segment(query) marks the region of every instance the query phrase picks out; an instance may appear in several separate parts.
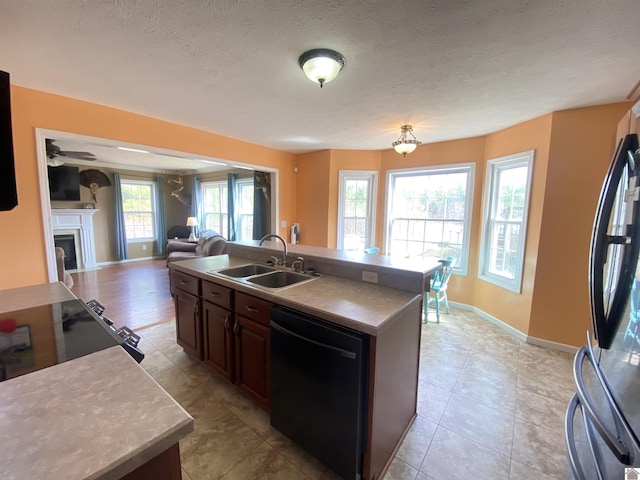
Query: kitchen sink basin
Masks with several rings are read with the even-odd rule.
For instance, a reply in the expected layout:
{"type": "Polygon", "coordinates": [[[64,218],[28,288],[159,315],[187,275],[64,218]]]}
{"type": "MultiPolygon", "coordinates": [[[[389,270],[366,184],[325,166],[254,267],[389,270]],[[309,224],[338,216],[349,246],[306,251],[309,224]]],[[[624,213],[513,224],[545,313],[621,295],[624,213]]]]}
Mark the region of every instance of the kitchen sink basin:
{"type": "Polygon", "coordinates": [[[257,264],[250,264],[246,265],[224,269],[217,271],[217,273],[231,277],[237,278],[246,277],[263,274],[270,272],[275,272],[276,269],[268,266],[257,264]]]}
{"type": "Polygon", "coordinates": [[[316,278],[311,276],[289,271],[275,271],[275,272],[262,275],[246,279],[248,282],[268,288],[281,288],[296,284],[298,283],[312,280],[316,278]]]}

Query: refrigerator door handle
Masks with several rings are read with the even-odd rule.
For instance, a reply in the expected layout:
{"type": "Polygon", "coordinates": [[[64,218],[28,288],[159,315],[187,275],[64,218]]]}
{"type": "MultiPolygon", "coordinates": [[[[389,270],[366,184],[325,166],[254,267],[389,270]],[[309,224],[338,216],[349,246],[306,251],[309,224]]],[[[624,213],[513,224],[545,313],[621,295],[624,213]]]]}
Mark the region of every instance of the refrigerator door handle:
{"type": "Polygon", "coordinates": [[[598,432],[608,447],[620,462],[629,465],[630,463],[631,453],[629,449],[618,435],[611,433],[597,413],[593,402],[587,391],[581,369],[582,364],[585,359],[589,361],[596,372],[597,377],[607,397],[608,402],[612,412],[617,418],[613,419],[618,424],[624,425],[622,418],[605,382],[594,359],[592,350],[586,346],[582,346],[576,354],[573,366],[573,372],[576,385],[579,402],[583,411],[587,415],[590,422],[598,432]]]}
{"type": "Polygon", "coordinates": [[[596,466],[596,472],[599,480],[605,480],[598,463],[593,446],[593,433],[591,424],[584,411],[581,407],[580,401],[578,395],[574,394],[568,406],[565,416],[565,442],[567,446],[569,461],[576,480],[588,480],[580,463],[577,449],[575,443],[575,437],[573,423],[578,407],[580,407],[582,419],[584,424],[587,437],[589,444],[589,449],[596,466]]]}

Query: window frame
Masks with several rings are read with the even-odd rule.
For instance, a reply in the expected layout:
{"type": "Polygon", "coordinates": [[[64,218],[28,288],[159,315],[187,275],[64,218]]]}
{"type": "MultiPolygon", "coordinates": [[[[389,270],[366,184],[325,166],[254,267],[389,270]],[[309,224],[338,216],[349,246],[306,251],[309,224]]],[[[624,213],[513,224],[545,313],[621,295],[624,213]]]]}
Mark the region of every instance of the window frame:
{"type": "Polygon", "coordinates": [[[457,259],[454,268],[453,273],[461,275],[467,275],[469,266],[470,246],[472,230],[472,218],[474,198],[475,182],[475,162],[464,162],[466,163],[426,166],[412,168],[387,170],[386,193],[386,197],[384,243],[386,252],[391,252],[391,240],[392,220],[391,215],[393,204],[393,194],[396,178],[403,176],[410,177],[410,176],[447,174],[467,172],[467,179],[465,197],[464,220],[464,228],[461,252],[461,257],[457,259]]]}
{"type": "MultiPolygon", "coordinates": [[[[122,178],[120,180],[121,191],[124,185],[141,185],[150,187],[151,193],[151,208],[152,220],[153,236],[141,238],[130,238],[127,234],[126,237],[127,243],[146,243],[157,240],[157,229],[159,212],[156,211],[157,198],[156,185],[154,181],[150,180],[141,180],[122,178]]],[[[125,210],[124,199],[122,199],[122,210],[124,215],[131,212],[125,210]]],[[[125,221],[125,233],[126,231],[126,219],[125,221]]],[[[147,213],[146,211],[141,213],[147,213]]]]}
{"type": "MultiPolygon", "coordinates": [[[[205,189],[212,186],[222,187],[222,189],[228,189],[228,180],[210,180],[210,181],[201,181],[201,196],[203,204],[202,207],[202,216],[206,217],[207,213],[205,209],[204,199],[206,198],[205,189]]],[[[255,200],[255,187],[253,177],[249,177],[245,178],[236,178],[236,198],[239,199],[241,197],[240,192],[241,188],[249,186],[254,189],[254,202],[255,200]]],[[[241,213],[236,209],[236,215],[238,223],[237,228],[237,233],[242,237],[242,225],[246,217],[251,217],[253,220],[253,206],[251,213],[241,213]]],[[[222,230],[217,232],[228,238],[228,204],[227,206],[227,212],[221,213],[227,219],[227,223],[222,230]]],[[[253,235],[251,233],[250,238],[246,239],[239,238],[236,240],[241,241],[252,240],[253,235]]],[[[203,224],[202,229],[210,228],[203,224]]]]}
{"type": "Polygon", "coordinates": [[[535,150],[522,152],[493,159],[487,161],[484,194],[478,277],[480,279],[516,293],[521,293],[525,259],[527,235],[534,163],[535,150]],[[527,176],[525,186],[525,195],[523,209],[523,217],[520,223],[522,232],[519,237],[518,250],[517,268],[513,280],[489,271],[491,250],[491,241],[490,237],[493,231],[492,225],[498,205],[497,199],[499,193],[496,188],[500,173],[514,168],[518,168],[527,166],[527,176]]]}
{"type": "Polygon", "coordinates": [[[223,198],[226,196],[221,193],[228,188],[228,182],[225,180],[214,180],[210,181],[201,181],[201,197],[202,201],[201,214],[205,221],[201,227],[202,230],[211,228],[227,238],[228,238],[228,232],[224,229],[228,229],[228,210],[227,206],[227,212],[215,212],[221,216],[221,220],[227,225],[222,225],[223,228],[219,230],[215,228],[206,225],[206,217],[208,213],[205,208],[206,205],[204,201],[206,197],[205,190],[212,187],[220,188],[221,191],[220,196],[221,205],[223,198]],[[224,222],[223,218],[227,218],[227,222],[224,222]]]}
{"type": "Polygon", "coordinates": [[[377,187],[378,185],[378,172],[365,170],[339,170],[339,177],[338,219],[336,245],[337,249],[344,250],[344,210],[346,198],[346,182],[352,180],[364,180],[368,181],[370,186],[368,194],[367,206],[369,222],[367,236],[364,249],[375,246],[376,221],[377,187]]]}
{"type": "Polygon", "coordinates": [[[236,179],[236,200],[237,198],[236,207],[237,228],[238,241],[247,241],[253,239],[253,219],[254,215],[253,211],[253,207],[255,200],[256,191],[253,177],[249,178],[240,178],[236,179]],[[253,195],[251,198],[251,213],[241,213],[239,208],[242,196],[241,190],[248,187],[253,190],[253,195]],[[246,228],[245,223],[247,218],[251,218],[251,228],[247,239],[242,237],[243,229],[246,228]]]}

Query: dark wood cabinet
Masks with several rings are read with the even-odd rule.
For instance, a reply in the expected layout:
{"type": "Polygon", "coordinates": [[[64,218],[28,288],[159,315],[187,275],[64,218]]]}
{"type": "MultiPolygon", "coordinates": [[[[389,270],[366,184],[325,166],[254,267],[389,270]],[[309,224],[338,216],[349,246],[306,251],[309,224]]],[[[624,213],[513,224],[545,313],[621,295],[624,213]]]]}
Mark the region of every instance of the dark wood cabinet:
{"type": "Polygon", "coordinates": [[[236,292],[235,301],[235,307],[236,321],[234,325],[235,343],[235,383],[237,387],[248,395],[258,405],[267,410],[269,409],[270,389],[270,333],[269,328],[272,303],[241,292],[236,292]]]}
{"type": "Polygon", "coordinates": [[[258,405],[267,410],[269,409],[269,385],[270,371],[269,367],[270,355],[269,327],[237,314],[234,326],[235,344],[235,383],[237,387],[251,398],[258,405]]]}
{"type": "Polygon", "coordinates": [[[207,280],[203,280],[177,271],[172,271],[171,281],[175,288],[175,296],[177,342],[186,352],[202,361],[209,368],[230,382],[250,397],[256,404],[265,409],[269,410],[270,368],[270,334],[269,330],[271,303],[207,280]]]}
{"type": "Polygon", "coordinates": [[[232,331],[234,320],[232,312],[203,299],[202,306],[203,304],[204,353],[203,363],[230,382],[233,382],[233,364],[234,360],[233,351],[234,336],[232,331]]]}
{"type": "Polygon", "coordinates": [[[200,299],[199,297],[176,288],[174,297],[176,317],[176,332],[178,345],[182,346],[187,353],[201,360],[202,358],[202,338],[200,316],[200,299]]]}
{"type": "Polygon", "coordinates": [[[234,360],[233,349],[234,338],[232,330],[234,322],[233,307],[233,290],[215,283],[202,280],[203,330],[204,355],[203,362],[210,368],[228,381],[233,383],[234,371],[233,364],[234,360]]]}

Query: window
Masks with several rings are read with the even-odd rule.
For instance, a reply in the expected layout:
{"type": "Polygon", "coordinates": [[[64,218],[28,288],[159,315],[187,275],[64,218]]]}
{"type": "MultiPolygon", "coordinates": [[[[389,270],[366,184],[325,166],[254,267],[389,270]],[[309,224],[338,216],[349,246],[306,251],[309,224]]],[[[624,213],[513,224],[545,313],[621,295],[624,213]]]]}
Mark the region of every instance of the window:
{"type": "Polygon", "coordinates": [[[228,233],[227,182],[212,182],[210,183],[202,183],[202,208],[204,219],[204,224],[203,229],[211,229],[219,233],[226,238],[229,238],[228,233]]]}
{"type": "Polygon", "coordinates": [[[125,227],[127,240],[146,240],[155,239],[155,186],[153,182],[128,180],[121,180],[122,200],[125,227]]]}
{"type": "Polygon", "coordinates": [[[375,211],[377,172],[359,171],[340,171],[339,175],[340,179],[339,206],[337,249],[362,252],[366,248],[374,246],[375,211]]]}
{"type": "Polygon", "coordinates": [[[534,152],[529,151],[522,153],[491,160],[487,165],[480,263],[479,278],[516,292],[521,291],[528,210],[534,152]]]}
{"type": "Polygon", "coordinates": [[[237,240],[249,240],[253,239],[253,205],[255,189],[253,179],[238,179],[236,183],[236,205],[235,205],[237,221],[237,240]]]}
{"type": "Polygon", "coordinates": [[[404,256],[445,258],[450,255],[456,258],[456,271],[466,274],[468,266],[468,258],[471,224],[471,212],[475,166],[469,163],[453,166],[391,171],[388,178],[387,234],[386,249],[392,255],[404,256]]]}
{"type": "MultiPolygon", "coordinates": [[[[202,183],[202,207],[204,219],[204,229],[212,229],[218,232],[226,238],[229,238],[228,229],[228,183],[224,181],[202,183]]],[[[255,190],[252,177],[247,179],[237,179],[236,184],[236,203],[235,207],[237,220],[237,240],[251,240],[253,236],[253,202],[255,190]]]]}

